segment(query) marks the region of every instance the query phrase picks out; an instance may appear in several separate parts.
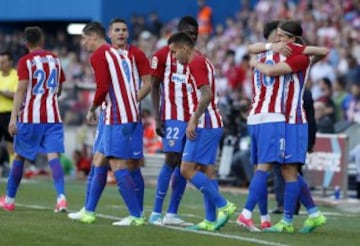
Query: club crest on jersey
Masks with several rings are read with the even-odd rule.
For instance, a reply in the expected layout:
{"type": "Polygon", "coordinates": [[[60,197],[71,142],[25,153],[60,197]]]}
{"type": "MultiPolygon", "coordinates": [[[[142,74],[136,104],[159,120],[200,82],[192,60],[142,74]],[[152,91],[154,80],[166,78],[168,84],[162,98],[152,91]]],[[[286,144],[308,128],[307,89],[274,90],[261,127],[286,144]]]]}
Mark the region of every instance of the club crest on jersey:
{"type": "Polygon", "coordinates": [[[152,69],[156,69],[158,65],[158,59],[155,55],[154,57],[152,57],[151,63],[151,67],[152,69]]]}
{"type": "Polygon", "coordinates": [[[168,145],[171,147],[175,146],[175,140],[171,139],[168,140],[168,145]]]}

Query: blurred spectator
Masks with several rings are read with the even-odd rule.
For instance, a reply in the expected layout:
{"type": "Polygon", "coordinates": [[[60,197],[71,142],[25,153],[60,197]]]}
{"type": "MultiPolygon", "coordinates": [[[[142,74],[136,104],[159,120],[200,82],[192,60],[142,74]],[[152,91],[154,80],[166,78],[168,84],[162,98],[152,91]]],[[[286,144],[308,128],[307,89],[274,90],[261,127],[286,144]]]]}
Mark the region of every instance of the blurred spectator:
{"type": "Polygon", "coordinates": [[[335,80],[333,94],[332,98],[334,102],[335,106],[335,108],[336,122],[340,121],[345,120],[345,116],[344,114],[349,106],[350,99],[351,99],[350,95],[346,90],[346,82],[344,76],[339,76],[341,77],[337,77],[336,82],[335,80]]]}
{"type": "Polygon", "coordinates": [[[143,142],[144,144],[144,153],[155,154],[153,153],[158,153],[162,151],[162,142],[160,137],[156,134],[155,130],[156,126],[154,117],[151,114],[150,110],[144,109],[142,109],[142,115],[141,113],[144,132],[143,142]]]}
{"type": "Polygon", "coordinates": [[[354,83],[358,81],[360,81],[360,66],[354,56],[350,54],[348,54],[347,58],[348,66],[348,70],[346,76],[346,82],[347,86],[351,86],[354,83]]]}
{"type": "Polygon", "coordinates": [[[160,38],[160,32],[162,28],[163,25],[159,18],[159,16],[157,12],[156,11],[152,11],[149,15],[148,17],[148,21],[147,28],[152,34],[158,38],[160,38]]]}
{"type": "Polygon", "coordinates": [[[83,151],[77,150],[76,149],[73,153],[73,160],[76,166],[76,177],[79,179],[85,179],[89,173],[90,172],[91,164],[91,159],[84,154],[83,151]]]}
{"type": "Polygon", "coordinates": [[[204,0],[198,0],[197,3],[199,8],[197,18],[199,25],[199,35],[203,36],[208,37],[212,34],[213,29],[212,18],[212,10],[210,6],[206,5],[206,1],[204,0]]]}
{"type": "Polygon", "coordinates": [[[319,87],[321,95],[316,101],[322,102],[323,103],[325,107],[325,112],[324,112],[334,123],[336,120],[336,109],[335,104],[332,99],[332,85],[330,80],[326,77],[324,78],[322,78],[319,82],[319,87]]]}
{"type": "Polygon", "coordinates": [[[346,114],[346,118],[348,122],[355,122],[359,124],[360,124],[360,80],[357,80],[359,81],[353,83],[351,87],[351,98],[348,109],[347,108],[346,114]]]}
{"type": "Polygon", "coordinates": [[[74,164],[72,159],[66,155],[64,154],[60,154],[60,162],[63,168],[64,174],[65,175],[72,175],[74,170],[74,164]]]}
{"type": "Polygon", "coordinates": [[[315,114],[315,118],[317,127],[317,132],[322,133],[333,133],[335,132],[334,127],[334,123],[326,111],[326,106],[323,102],[319,101],[318,101],[314,103],[315,114]]]}
{"type": "Polygon", "coordinates": [[[226,77],[228,82],[228,86],[230,90],[242,90],[242,85],[245,79],[245,76],[246,72],[242,66],[236,65],[235,60],[235,52],[232,50],[228,50],[225,56],[225,60],[223,66],[223,73],[224,73],[226,77]]]}

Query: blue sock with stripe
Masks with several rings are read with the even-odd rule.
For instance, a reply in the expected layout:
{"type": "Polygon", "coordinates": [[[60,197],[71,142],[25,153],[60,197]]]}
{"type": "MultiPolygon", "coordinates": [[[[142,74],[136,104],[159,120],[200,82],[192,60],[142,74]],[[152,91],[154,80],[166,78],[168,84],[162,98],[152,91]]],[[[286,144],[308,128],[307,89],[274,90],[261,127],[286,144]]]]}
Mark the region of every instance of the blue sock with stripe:
{"type": "Polygon", "coordinates": [[[256,171],[251,181],[249,188],[249,193],[244,208],[250,211],[253,211],[257,203],[262,203],[258,205],[261,210],[265,210],[264,207],[268,205],[264,203],[264,197],[266,196],[267,192],[267,181],[268,173],[264,171],[260,170],[256,170],[256,171]]]}
{"type": "Polygon", "coordinates": [[[300,192],[299,196],[300,202],[304,205],[310,215],[311,214],[319,211],[313,200],[311,193],[307,184],[303,177],[300,175],[298,175],[298,180],[300,188],[300,192]]]}
{"type": "Polygon", "coordinates": [[[168,212],[167,210],[168,213],[177,214],[179,205],[182,197],[186,188],[187,180],[181,175],[180,171],[180,167],[176,167],[173,173],[172,182],[171,187],[172,185],[172,192],[169,205],[168,212]]]}
{"type": "Polygon", "coordinates": [[[141,212],[138,203],[135,189],[136,185],[131,176],[129,170],[125,169],[115,170],[114,175],[116,179],[119,191],[126,205],[131,216],[137,217],[141,217],[141,212]]]}
{"type": "MultiPolygon", "coordinates": [[[[203,194],[204,205],[205,211],[205,218],[207,221],[214,222],[216,221],[217,215],[216,216],[217,209],[215,205],[207,195],[203,194]]],[[[214,187],[215,187],[216,191],[218,191],[218,181],[213,179],[211,179],[211,182],[214,187]]]]}
{"type": "Polygon", "coordinates": [[[101,166],[99,167],[94,167],[94,172],[90,187],[90,190],[88,196],[88,201],[86,205],[86,211],[93,212],[95,212],[97,205],[106,184],[108,168],[108,166],[101,166]]]}
{"type": "Polygon", "coordinates": [[[63,169],[60,162],[59,158],[56,158],[49,161],[49,165],[52,171],[52,175],[56,192],[57,192],[57,197],[59,197],[61,195],[65,195],[64,178],[64,174],[63,169]]]}
{"type": "Polygon", "coordinates": [[[199,171],[197,171],[194,176],[190,179],[190,181],[197,189],[208,197],[214,204],[217,208],[224,207],[227,203],[227,202],[223,196],[216,189],[211,180],[203,173],[199,171]]]}
{"type": "Polygon", "coordinates": [[[296,179],[296,181],[289,182],[285,182],[284,197],[284,203],[283,220],[288,223],[292,223],[293,221],[293,215],[295,210],[299,195],[300,189],[299,183],[296,179]]]}
{"type": "Polygon", "coordinates": [[[9,175],[7,185],[7,196],[11,198],[15,198],[16,194],[17,191],[23,175],[24,163],[24,161],[16,160],[16,158],[13,162],[9,175]]]}
{"type": "Polygon", "coordinates": [[[84,207],[86,207],[89,197],[90,189],[91,189],[91,185],[94,174],[94,170],[95,166],[92,164],[90,171],[87,177],[86,187],[85,196],[84,207]]]}
{"type": "Polygon", "coordinates": [[[130,172],[130,173],[135,183],[136,187],[136,192],[138,204],[140,211],[143,212],[144,193],[144,187],[145,189],[144,181],[141,170],[140,168],[137,169],[130,172]]]}
{"type": "Polygon", "coordinates": [[[160,213],[162,212],[163,203],[168,189],[171,177],[172,174],[174,169],[169,166],[170,165],[164,164],[161,169],[157,182],[157,187],[154,204],[153,212],[160,213]]]}

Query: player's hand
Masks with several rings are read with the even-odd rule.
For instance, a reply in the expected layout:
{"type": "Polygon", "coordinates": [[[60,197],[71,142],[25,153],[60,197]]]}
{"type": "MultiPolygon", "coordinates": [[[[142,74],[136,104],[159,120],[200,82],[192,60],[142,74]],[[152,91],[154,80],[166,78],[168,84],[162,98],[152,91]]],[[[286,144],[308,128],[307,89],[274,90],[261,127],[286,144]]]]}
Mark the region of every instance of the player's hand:
{"type": "Polygon", "coordinates": [[[156,120],[156,128],[155,130],[157,135],[161,137],[165,137],[165,129],[164,122],[160,120],[156,120]]]}
{"type": "Polygon", "coordinates": [[[249,64],[251,67],[255,67],[256,63],[258,62],[256,56],[252,56],[250,60],[249,64]]]}
{"type": "Polygon", "coordinates": [[[86,119],[87,123],[90,125],[96,125],[97,121],[96,112],[92,110],[90,110],[87,112],[86,119]]]}
{"type": "Polygon", "coordinates": [[[282,55],[286,56],[286,57],[292,54],[292,49],[286,44],[288,43],[282,42],[278,42],[276,43],[272,43],[271,46],[271,50],[275,51],[276,53],[280,53],[282,55]]]}
{"type": "Polygon", "coordinates": [[[195,140],[197,136],[196,131],[197,125],[197,121],[196,121],[192,119],[190,119],[190,122],[189,120],[188,125],[186,129],[186,134],[187,138],[189,138],[191,140],[195,140]]]}
{"type": "Polygon", "coordinates": [[[12,137],[17,134],[16,120],[10,120],[8,128],[8,131],[9,133],[12,137]]]}

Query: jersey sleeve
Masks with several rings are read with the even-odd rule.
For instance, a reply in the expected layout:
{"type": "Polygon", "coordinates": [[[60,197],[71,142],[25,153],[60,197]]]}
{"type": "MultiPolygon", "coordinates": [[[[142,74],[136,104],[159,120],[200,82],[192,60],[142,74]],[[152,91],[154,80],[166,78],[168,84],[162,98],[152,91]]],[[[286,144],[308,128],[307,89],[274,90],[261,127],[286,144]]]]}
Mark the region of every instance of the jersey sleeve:
{"type": "Polygon", "coordinates": [[[199,88],[204,85],[208,85],[209,84],[209,80],[208,71],[205,60],[206,59],[197,57],[189,64],[190,68],[190,72],[192,75],[195,81],[197,88],[199,88]]]}
{"type": "Polygon", "coordinates": [[[136,65],[139,72],[140,76],[142,76],[150,74],[150,66],[149,61],[145,54],[142,50],[138,49],[136,49],[135,54],[134,52],[136,63],[136,65]]]}
{"type": "Polygon", "coordinates": [[[93,104],[97,106],[100,105],[104,101],[108,91],[111,81],[111,76],[109,71],[107,62],[106,60],[104,51],[100,52],[97,52],[92,55],[91,58],[90,62],[94,72],[96,84],[96,90],[93,102],[93,104]]]}
{"type": "Polygon", "coordinates": [[[26,63],[26,59],[22,58],[21,58],[18,63],[17,70],[19,81],[24,80],[29,80],[29,73],[26,63]]]}
{"type": "Polygon", "coordinates": [[[151,63],[151,75],[163,79],[164,74],[165,70],[166,59],[167,53],[165,49],[161,49],[152,56],[151,63]]]}
{"type": "Polygon", "coordinates": [[[285,62],[291,67],[292,71],[293,72],[297,72],[302,70],[306,70],[310,63],[310,61],[309,57],[303,54],[296,54],[298,55],[294,55],[287,58],[285,62]]]}

